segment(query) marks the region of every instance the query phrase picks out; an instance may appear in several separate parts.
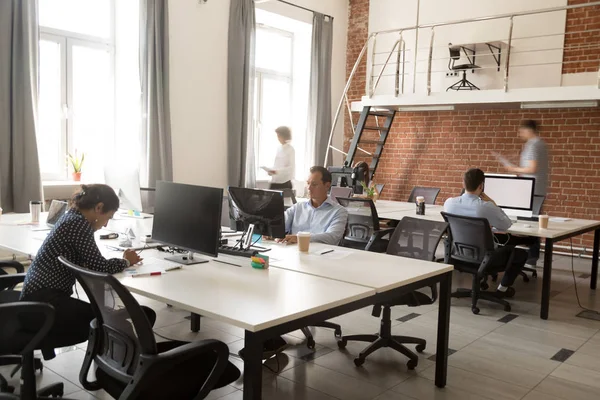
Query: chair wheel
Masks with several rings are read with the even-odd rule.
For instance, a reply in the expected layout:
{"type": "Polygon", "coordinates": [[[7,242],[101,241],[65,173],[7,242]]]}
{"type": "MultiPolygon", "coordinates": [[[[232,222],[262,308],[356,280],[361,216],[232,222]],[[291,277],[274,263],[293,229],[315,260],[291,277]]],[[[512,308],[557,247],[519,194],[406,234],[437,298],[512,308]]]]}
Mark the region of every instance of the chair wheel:
{"type": "Polygon", "coordinates": [[[477,307],[472,307],[472,310],[473,314],[478,315],[480,313],[480,309],[477,307]]]}
{"type": "Polygon", "coordinates": [[[489,287],[489,286],[487,282],[482,282],[481,285],[481,289],[484,291],[490,288],[489,287]]]}
{"type": "Polygon", "coordinates": [[[409,360],[407,363],[407,367],[409,370],[413,370],[417,367],[418,363],[418,361],[414,360],[409,360]]]}
{"type": "Polygon", "coordinates": [[[425,350],[426,346],[422,344],[418,344],[416,347],[416,351],[419,353],[421,353],[425,350]]]}
{"type": "Polygon", "coordinates": [[[497,281],[498,277],[498,276],[499,275],[496,274],[492,275],[492,281],[495,282],[497,281]]]}
{"type": "Polygon", "coordinates": [[[354,359],[354,364],[358,367],[362,366],[364,364],[365,360],[364,358],[359,357],[354,359]]]}
{"type": "Polygon", "coordinates": [[[336,328],[334,331],[334,335],[336,338],[340,338],[342,337],[342,333],[341,328],[336,328]]]}
{"type": "Polygon", "coordinates": [[[347,340],[343,338],[337,342],[338,348],[341,349],[345,349],[347,345],[347,340]]]}
{"type": "Polygon", "coordinates": [[[313,338],[309,338],[307,341],[307,347],[312,350],[314,350],[316,345],[316,344],[313,338]]]}
{"type": "Polygon", "coordinates": [[[527,283],[531,280],[530,279],[527,275],[523,275],[523,281],[527,283]]]}
{"type": "Polygon", "coordinates": [[[532,277],[535,278],[537,278],[538,274],[537,275],[537,271],[533,271],[532,273],[532,277]]]}
{"type": "Polygon", "coordinates": [[[504,306],[504,311],[509,312],[511,311],[511,306],[507,304],[507,305],[504,306]]]}

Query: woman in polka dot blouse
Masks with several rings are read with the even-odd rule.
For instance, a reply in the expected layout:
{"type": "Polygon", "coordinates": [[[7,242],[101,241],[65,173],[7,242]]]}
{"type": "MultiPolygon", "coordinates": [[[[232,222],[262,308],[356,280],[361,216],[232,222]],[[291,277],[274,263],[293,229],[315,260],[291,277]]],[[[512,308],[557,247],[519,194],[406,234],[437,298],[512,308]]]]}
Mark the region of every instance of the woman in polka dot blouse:
{"type": "MultiPolygon", "coordinates": [[[[22,301],[38,301],[52,304],[55,309],[55,321],[48,338],[60,338],[60,342],[64,347],[87,341],[90,322],[94,317],[91,307],[87,302],[71,297],[76,280],[73,274],[57,260],[61,255],[75,264],[95,271],[113,274],[120,272],[129,266],[142,261],[135,251],[125,250],[122,259],[117,258],[107,259],[103,257],[95,241],[94,232],[105,226],[119,208],[119,200],[113,189],[106,185],[96,184],[92,185],[83,185],[80,191],[73,196],[71,208],[56,224],[45,240],[28,270],[21,295],[22,301]]],[[[148,308],[144,308],[152,325],[155,320],[155,313],[148,308]]],[[[38,328],[35,321],[30,321],[30,330],[38,328]]]]}

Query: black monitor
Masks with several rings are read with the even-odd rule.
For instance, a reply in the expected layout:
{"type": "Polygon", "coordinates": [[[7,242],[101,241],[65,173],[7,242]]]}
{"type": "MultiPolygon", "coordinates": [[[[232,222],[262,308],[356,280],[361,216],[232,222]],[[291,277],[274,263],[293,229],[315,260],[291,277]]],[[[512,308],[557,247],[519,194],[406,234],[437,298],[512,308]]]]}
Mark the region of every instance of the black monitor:
{"type": "Polygon", "coordinates": [[[229,212],[232,229],[247,231],[250,227],[250,239],[252,233],[259,234],[276,238],[285,238],[285,229],[284,204],[283,195],[281,191],[250,189],[235,187],[229,187],[229,212]]]}
{"type": "Polygon", "coordinates": [[[223,189],[159,181],[156,188],[155,208],[152,235],[153,240],[188,251],[185,255],[170,257],[165,259],[188,265],[209,261],[203,259],[193,258],[193,252],[216,257],[218,253],[219,238],[220,234],[223,189]]]}

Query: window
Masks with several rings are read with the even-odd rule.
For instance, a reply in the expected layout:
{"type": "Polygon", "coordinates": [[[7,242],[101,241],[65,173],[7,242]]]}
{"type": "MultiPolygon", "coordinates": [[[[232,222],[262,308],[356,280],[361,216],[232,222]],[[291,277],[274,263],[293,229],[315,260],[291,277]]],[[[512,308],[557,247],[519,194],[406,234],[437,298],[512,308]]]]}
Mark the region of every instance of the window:
{"type": "Polygon", "coordinates": [[[39,0],[40,42],[38,117],[37,139],[40,158],[40,166],[43,180],[66,180],[71,177],[67,154],[84,153],[83,176],[86,181],[102,181],[106,159],[113,159],[107,155],[115,152],[115,135],[120,125],[127,124],[131,127],[132,123],[122,121],[119,115],[123,110],[135,112],[135,107],[126,107],[121,98],[129,99],[131,105],[139,102],[139,79],[129,73],[123,76],[123,70],[132,70],[131,66],[125,69],[115,55],[120,53],[120,42],[128,43],[127,64],[134,64],[137,71],[137,49],[131,49],[129,37],[138,38],[138,2],[133,0],[44,0],[39,0]],[[131,82],[138,82],[136,94],[127,97],[116,83],[122,81],[131,86],[131,82]],[[118,104],[115,99],[117,92],[121,96],[118,104]]]}
{"type": "Polygon", "coordinates": [[[256,69],[254,110],[256,146],[257,150],[256,173],[258,181],[271,179],[261,166],[272,166],[279,143],[274,130],[279,126],[285,125],[292,128],[293,144],[296,154],[296,179],[304,179],[307,171],[305,152],[308,89],[310,77],[310,57],[311,25],[263,10],[256,9],[257,21],[255,59],[256,69]]]}

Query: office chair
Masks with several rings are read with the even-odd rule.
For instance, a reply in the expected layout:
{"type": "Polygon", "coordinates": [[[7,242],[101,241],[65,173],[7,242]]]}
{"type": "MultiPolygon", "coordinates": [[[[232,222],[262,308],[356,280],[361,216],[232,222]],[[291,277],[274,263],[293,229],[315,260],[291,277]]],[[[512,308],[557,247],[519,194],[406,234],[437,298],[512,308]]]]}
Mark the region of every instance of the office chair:
{"type": "MultiPolygon", "coordinates": [[[[20,291],[14,290],[16,286],[24,281],[25,275],[23,265],[15,261],[2,261],[0,264],[0,304],[5,304],[18,302],[20,298],[20,291]],[[8,274],[4,269],[6,268],[13,269],[17,272],[14,274],[8,274]]],[[[17,355],[10,355],[0,355],[0,366],[4,366],[13,365],[20,366],[22,361],[21,356],[17,355]]],[[[0,374],[0,392],[13,392],[14,388],[8,385],[6,378],[0,374]]],[[[34,358],[34,370],[42,370],[43,366],[41,360],[38,358],[34,358]]]]}
{"type": "Polygon", "coordinates": [[[132,400],[153,398],[198,399],[205,398],[213,388],[225,386],[240,377],[240,371],[228,361],[229,351],[226,344],[215,340],[205,340],[189,343],[184,343],[172,341],[156,343],[152,328],[146,314],[132,295],[114,276],[84,269],[59,256],[59,261],[71,271],[86,292],[96,318],[90,323],[90,334],[86,354],[79,377],[84,389],[95,391],[103,389],[115,398],[132,400]],[[88,374],[93,362],[96,366],[96,380],[92,382],[88,381],[88,374]]]}
{"type": "Polygon", "coordinates": [[[285,204],[285,200],[290,198],[292,205],[297,204],[297,200],[295,196],[295,191],[292,189],[283,189],[282,192],[283,197],[284,201],[284,208],[287,209],[291,207],[292,206],[286,206],[285,204]]]}
{"type": "Polygon", "coordinates": [[[459,289],[450,296],[457,298],[471,297],[473,314],[479,314],[480,310],[477,306],[479,298],[492,302],[503,305],[505,311],[510,312],[511,308],[510,304],[495,293],[485,291],[489,288],[487,281],[487,277],[502,272],[512,263],[515,253],[515,248],[513,248],[506,264],[499,263],[496,259],[498,253],[495,247],[493,235],[489,221],[485,218],[477,218],[450,214],[442,211],[443,219],[449,224],[448,239],[449,246],[446,252],[446,263],[454,265],[455,269],[461,272],[472,274],[472,289],[459,289]]]}
{"type": "Polygon", "coordinates": [[[339,204],[337,200],[338,197],[345,198],[351,198],[353,195],[353,189],[350,187],[332,187],[329,195],[332,200],[333,201],[338,204],[339,204]]]}
{"type": "Polygon", "coordinates": [[[36,391],[35,365],[34,351],[40,348],[41,343],[50,330],[54,321],[54,309],[50,304],[38,302],[31,302],[18,301],[9,303],[0,304],[0,350],[0,354],[19,355],[21,367],[20,380],[20,396],[0,392],[0,398],[29,400],[46,399],[53,397],[62,397],[64,390],[63,382],[56,383],[36,391]],[[42,325],[37,332],[26,331],[21,324],[23,317],[35,318],[43,321],[42,325]]]}
{"type": "Polygon", "coordinates": [[[417,186],[412,189],[407,202],[415,203],[417,197],[422,196],[425,198],[425,204],[434,205],[437,198],[440,192],[440,188],[423,187],[417,186]]]}
{"type": "Polygon", "coordinates": [[[472,83],[466,78],[466,74],[467,70],[473,70],[480,68],[478,65],[471,63],[456,65],[456,61],[460,59],[462,55],[460,55],[462,47],[453,47],[449,47],[449,52],[450,56],[448,64],[448,69],[452,71],[462,71],[463,77],[459,81],[448,87],[446,91],[450,90],[450,89],[458,91],[463,90],[480,90],[477,86],[472,83]]]}
{"type": "Polygon", "coordinates": [[[149,214],[154,214],[155,203],[156,189],[154,188],[140,188],[141,199],[142,203],[142,212],[149,214]]]}
{"type": "MultiPolygon", "coordinates": [[[[410,307],[435,303],[438,294],[436,285],[430,286],[431,296],[419,291],[415,291],[402,296],[390,302],[374,305],[372,315],[378,317],[382,315],[381,319],[380,332],[375,335],[359,335],[345,336],[338,342],[338,346],[342,349],[346,347],[348,341],[360,341],[371,342],[371,345],[364,349],[354,361],[356,366],[363,365],[367,356],[380,348],[389,347],[403,354],[409,358],[407,365],[408,369],[414,369],[418,364],[418,356],[403,344],[416,344],[417,353],[423,352],[426,346],[426,341],[420,338],[392,335],[391,330],[391,307],[399,305],[406,305],[410,307]]],[[[434,260],[436,251],[442,236],[447,229],[447,223],[425,220],[405,216],[399,223],[391,237],[386,253],[394,256],[420,259],[430,261],[434,260]]]]}
{"type": "Polygon", "coordinates": [[[371,251],[378,252],[385,252],[389,241],[383,238],[395,230],[393,229],[380,229],[379,218],[374,204],[371,199],[353,198],[344,198],[338,197],[337,202],[348,210],[348,220],[345,234],[339,246],[363,250],[368,246],[371,251]]]}

